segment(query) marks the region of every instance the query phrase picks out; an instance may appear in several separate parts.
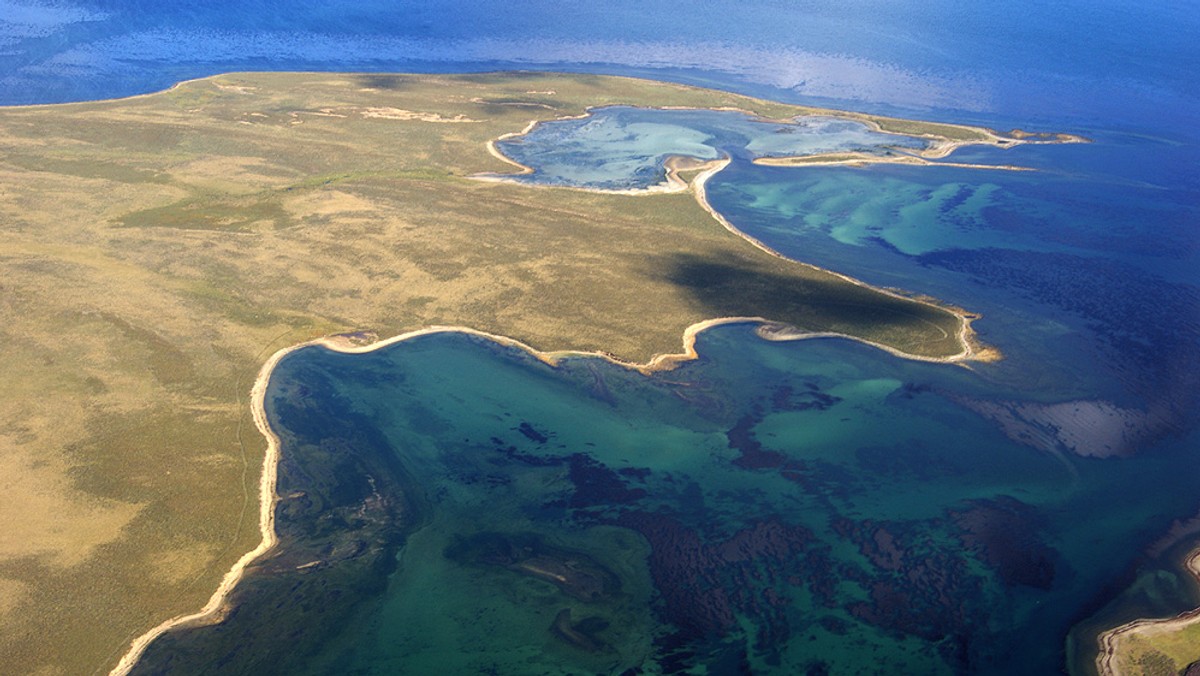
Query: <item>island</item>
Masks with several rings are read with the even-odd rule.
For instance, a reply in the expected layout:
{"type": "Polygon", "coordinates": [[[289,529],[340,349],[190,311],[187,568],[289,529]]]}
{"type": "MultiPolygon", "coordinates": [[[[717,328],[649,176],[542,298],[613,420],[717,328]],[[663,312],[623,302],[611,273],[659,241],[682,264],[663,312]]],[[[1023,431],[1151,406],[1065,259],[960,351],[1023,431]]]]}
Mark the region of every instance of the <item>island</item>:
{"type": "MultiPolygon", "coordinates": [[[[597,106],[738,110],[769,120],[815,114],[861,121],[880,131],[929,139],[926,150],[891,159],[855,154],[776,162],[929,162],[962,145],[1075,141],[794,106],[673,84],[614,77],[528,73],[453,75],[237,73],[184,82],[166,91],[122,100],[0,109],[0,303],[4,341],[0,510],[7,522],[0,544],[0,648],[14,673],[87,673],[116,666],[137,638],[182,616],[220,619],[224,594],[255,555],[271,548],[273,454],[250,389],[288,347],[323,339],[347,349],[367,349],[378,340],[429,330],[468,330],[524,347],[550,362],[567,353],[594,353],[649,371],[692,357],[695,332],[718,322],[756,321],[764,338],[847,336],[909,358],[959,362],[998,357],[974,338],[969,312],[785,259],[739,233],[705,204],[703,184],[721,164],[673,157],[667,164],[666,189],[638,195],[532,186],[494,178],[519,172],[492,144],[541,122],[584,115],[597,106]]],[[[592,641],[567,612],[555,630],[580,645],[592,641]]]]}

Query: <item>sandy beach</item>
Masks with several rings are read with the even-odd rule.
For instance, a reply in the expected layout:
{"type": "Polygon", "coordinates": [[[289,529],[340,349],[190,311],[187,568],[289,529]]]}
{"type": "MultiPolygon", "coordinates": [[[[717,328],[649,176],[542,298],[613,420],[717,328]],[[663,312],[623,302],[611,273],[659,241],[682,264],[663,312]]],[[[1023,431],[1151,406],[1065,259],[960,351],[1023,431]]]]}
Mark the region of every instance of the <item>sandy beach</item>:
{"type": "MultiPolygon", "coordinates": [[[[683,335],[683,352],[658,356],[644,364],[631,363],[602,352],[566,351],[540,351],[518,340],[465,327],[433,326],[367,344],[359,344],[347,335],[341,334],[308,341],[279,350],[264,364],[253,385],[251,403],[255,425],[269,442],[261,470],[259,522],[262,539],[258,546],[243,556],[227,573],[207,604],[197,612],[168,619],[134,640],[109,676],[124,676],[130,672],[151,642],[176,627],[220,623],[228,609],[226,599],[244,575],[249,565],[272,549],[278,542],[275,529],[276,482],[281,440],[270,427],[265,408],[265,395],[272,373],[281,360],[289,354],[303,348],[318,346],[334,351],[351,354],[369,353],[405,341],[424,336],[443,333],[461,333],[480,337],[502,345],[523,350],[546,364],[554,366],[563,358],[576,356],[601,358],[618,365],[646,374],[673,369],[679,364],[699,358],[695,346],[697,336],[706,329],[727,324],[757,323],[759,338],[776,342],[824,338],[843,338],[867,344],[901,358],[938,363],[958,363],[971,359],[975,352],[966,341],[962,353],[950,357],[934,358],[908,354],[885,345],[843,334],[828,332],[801,332],[760,317],[727,317],[707,320],[688,327],[683,335]]],[[[964,319],[963,330],[968,330],[969,323],[964,319]]]]}
{"type": "Polygon", "coordinates": [[[1032,168],[1015,165],[991,165],[972,163],[938,162],[914,155],[895,155],[881,156],[864,153],[837,153],[825,155],[816,155],[801,157],[767,157],[753,160],[754,164],[762,166],[788,167],[843,166],[863,167],[878,164],[896,164],[918,166],[935,166],[989,170],[1022,171],[1037,171],[1032,168]]]}

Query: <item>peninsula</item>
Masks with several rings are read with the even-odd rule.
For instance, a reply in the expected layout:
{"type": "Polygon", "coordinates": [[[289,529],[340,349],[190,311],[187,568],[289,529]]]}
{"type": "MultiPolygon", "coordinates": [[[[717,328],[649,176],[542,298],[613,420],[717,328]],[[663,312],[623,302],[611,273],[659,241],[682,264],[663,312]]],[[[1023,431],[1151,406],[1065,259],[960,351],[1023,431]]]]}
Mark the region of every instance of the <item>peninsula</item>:
{"type": "Polygon", "coordinates": [[[720,166],[681,160],[670,163],[674,190],[640,196],[526,186],[474,177],[515,171],[489,144],[534,122],[576,116],[600,105],[736,109],[775,119],[814,114],[866,120],[882,131],[927,137],[936,151],[966,143],[1006,146],[1029,141],[971,127],[899,120],[785,105],[714,91],[625,78],[556,74],[415,75],[275,74],[228,74],[180,84],[167,91],[123,100],[0,109],[0,303],[5,349],[0,400],[0,511],[8,522],[0,541],[0,650],[14,673],[90,673],[115,666],[132,641],[163,621],[200,610],[237,561],[264,542],[260,488],[268,445],[252,417],[250,389],[268,357],[285,347],[335,334],[370,331],[380,339],[434,326],[460,327],[521,342],[538,352],[591,351],[644,368],[668,366],[697,328],[726,317],[769,321],[769,334],[850,336],[912,358],[958,361],[981,357],[966,313],[785,259],[741,236],[703,203],[703,180],[720,166]]]}

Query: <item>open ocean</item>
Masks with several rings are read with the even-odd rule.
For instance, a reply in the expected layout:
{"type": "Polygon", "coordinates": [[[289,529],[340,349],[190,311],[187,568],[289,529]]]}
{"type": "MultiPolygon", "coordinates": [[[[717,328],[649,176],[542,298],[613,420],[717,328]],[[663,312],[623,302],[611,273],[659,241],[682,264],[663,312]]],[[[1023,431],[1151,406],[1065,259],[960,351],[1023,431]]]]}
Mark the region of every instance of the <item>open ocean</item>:
{"type": "MultiPolygon", "coordinates": [[[[737,160],[735,148],[711,149],[696,140],[747,134],[744,119],[714,130],[703,114],[651,120],[627,110],[619,124],[653,126],[633,150],[652,155],[666,147],[735,154],[735,161],[708,183],[709,201],[740,230],[791,257],[880,285],[928,295],[982,314],[978,334],[1007,358],[972,370],[912,362],[846,340],[764,341],[749,326],[728,326],[701,334],[699,360],[648,378],[597,359],[575,358],[551,369],[525,354],[465,335],[438,333],[358,357],[311,347],[280,363],[268,392],[268,412],[285,442],[279,492],[306,491],[321,499],[285,502],[278,518],[288,557],[322,556],[351,562],[322,575],[250,577],[237,594],[240,610],[218,629],[178,632],[152,645],[141,668],[315,673],[672,673],[705,664],[709,673],[1056,673],[1094,658],[1094,630],[1146,615],[1170,615],[1200,603],[1195,584],[1177,566],[1196,536],[1165,537],[1174,523],[1200,514],[1200,4],[895,2],[522,3],[0,2],[0,105],[123,97],[230,70],[496,71],[510,67],[645,76],[793,102],[1011,129],[1086,135],[1092,144],[963,149],[949,160],[1037,167],[1037,173],[878,164],[870,168],[765,168],[737,160]],[[343,512],[366,499],[393,506],[369,524],[343,512]]],[[[603,136],[578,152],[609,152],[603,136]]],[[[863,130],[843,129],[855,143],[870,143],[863,130]]],[[[536,142],[521,160],[536,165],[536,142]]]]}

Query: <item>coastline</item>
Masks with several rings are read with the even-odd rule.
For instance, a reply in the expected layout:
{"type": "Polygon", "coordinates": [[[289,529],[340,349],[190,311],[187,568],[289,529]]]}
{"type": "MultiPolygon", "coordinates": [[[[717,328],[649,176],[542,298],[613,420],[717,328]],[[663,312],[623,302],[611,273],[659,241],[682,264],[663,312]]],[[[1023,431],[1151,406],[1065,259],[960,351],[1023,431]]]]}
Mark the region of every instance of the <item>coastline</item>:
{"type": "MultiPolygon", "coordinates": [[[[336,334],[307,341],[276,351],[262,366],[251,390],[251,411],[255,424],[268,442],[262,465],[259,501],[260,543],[232,566],[206,604],[197,612],[170,618],[134,639],[116,666],[110,672],[110,676],[127,676],[153,641],[173,629],[185,625],[219,623],[228,609],[228,596],[245,575],[247,567],[276,546],[275,509],[278,499],[275,491],[281,442],[268,423],[265,407],[266,390],[275,367],[286,355],[303,348],[317,346],[339,352],[355,354],[367,353],[422,336],[454,332],[480,337],[505,346],[521,349],[552,367],[563,358],[576,356],[597,357],[644,374],[668,370],[699,357],[694,345],[700,332],[716,326],[741,323],[757,324],[756,334],[762,339],[778,342],[824,338],[843,338],[869,345],[899,358],[935,363],[955,364],[969,368],[968,361],[993,361],[1002,358],[998,350],[977,344],[970,324],[980,316],[953,307],[873,286],[848,276],[787,257],[736,228],[708,203],[704,184],[731,162],[730,158],[708,161],[692,166],[682,166],[683,156],[673,156],[667,160],[667,178],[661,183],[646,189],[619,191],[584,188],[573,189],[612,194],[645,195],[691,191],[701,207],[725,229],[771,256],[836,276],[844,281],[895,298],[915,302],[949,313],[960,321],[956,337],[962,351],[947,357],[930,357],[911,354],[884,344],[836,332],[805,332],[762,317],[719,317],[692,324],[682,332],[683,352],[657,355],[642,365],[603,352],[569,350],[541,351],[517,339],[460,326],[430,326],[361,345],[350,337],[356,334],[336,334]],[[699,170],[688,183],[677,174],[699,170]]],[[[489,153],[519,169],[508,175],[489,174],[472,176],[476,180],[513,183],[511,176],[531,174],[534,170],[503,155],[494,143],[530,132],[541,122],[532,120],[522,131],[505,134],[487,143],[489,153]]],[[[985,141],[948,142],[952,149],[985,141]]],[[[585,115],[565,119],[591,116],[591,107],[585,115]]]]}
{"type": "MultiPolygon", "coordinates": [[[[1096,670],[1100,676],[1120,676],[1124,673],[1117,662],[1118,645],[1124,638],[1138,635],[1149,636],[1180,631],[1200,622],[1200,608],[1196,608],[1169,618],[1140,618],[1103,632],[1096,638],[1100,648],[1095,662],[1096,670]]],[[[1186,557],[1184,566],[1197,582],[1200,582],[1200,546],[1196,546],[1186,557]]]]}
{"type": "MultiPolygon", "coordinates": [[[[547,186],[514,181],[512,177],[532,174],[536,170],[507,156],[498,149],[497,142],[529,134],[543,123],[584,118],[593,115],[595,109],[608,106],[588,107],[584,114],[530,122],[520,131],[503,134],[487,143],[488,154],[516,168],[515,172],[507,174],[489,173],[472,175],[468,178],[485,182],[501,182],[533,188],[549,187],[595,193],[637,196],[677,193],[691,190],[699,205],[729,232],[774,257],[837,277],[846,282],[895,298],[919,303],[953,314],[961,322],[957,338],[964,351],[947,358],[926,358],[902,352],[881,344],[838,334],[820,334],[849,338],[875,346],[901,358],[948,363],[970,360],[989,362],[998,361],[1004,357],[998,349],[979,344],[970,325],[982,316],[959,308],[874,286],[852,277],[805,262],[791,259],[737,228],[708,202],[705,186],[708,180],[728,166],[732,159],[703,160],[672,154],[664,162],[666,176],[660,183],[644,188],[613,190],[575,186],[547,186]],[[679,172],[699,170],[689,184],[679,176],[679,172]],[[680,167],[682,161],[696,162],[696,166],[680,167]]],[[[932,162],[925,158],[945,157],[959,148],[971,145],[991,145],[1004,148],[1027,143],[1065,143],[1088,142],[1081,137],[1063,135],[1057,140],[1031,140],[1005,137],[984,128],[962,127],[986,134],[988,139],[957,141],[928,136],[943,141],[920,151],[920,156],[881,158],[864,155],[846,162],[802,162],[807,156],[754,159],[753,163],[771,166],[816,166],[824,164],[852,164],[858,166],[877,163],[893,163],[1023,171],[1037,170],[1010,165],[984,165],[932,162]]],[[[881,133],[903,135],[882,129],[878,123],[864,115],[846,112],[842,117],[859,121],[881,133]]],[[[750,111],[723,107],[714,109],[743,113],[765,119],[750,111]]],[[[691,109],[667,106],[646,108],[656,110],[691,109]]],[[[754,322],[760,318],[744,318],[754,322]]]]}
{"type": "MultiPolygon", "coordinates": [[[[910,297],[892,290],[874,286],[852,277],[808,263],[789,258],[757,239],[741,231],[709,204],[705,188],[707,181],[727,166],[730,160],[725,159],[703,171],[694,178],[692,184],[694,197],[703,209],[728,231],[770,255],[815,270],[833,275],[849,283],[895,298],[916,302],[950,313],[959,320],[958,340],[963,350],[959,354],[944,358],[926,358],[913,355],[873,342],[839,334],[808,334],[808,338],[819,335],[847,337],[877,347],[902,358],[943,363],[952,363],[970,360],[983,361],[997,361],[1003,357],[997,348],[980,345],[975,338],[971,323],[982,316],[977,314],[970,314],[959,308],[923,299],[910,297]]],[[[802,335],[794,339],[803,339],[802,335]]]]}
{"type": "Polygon", "coordinates": [[[759,324],[756,333],[763,340],[783,342],[822,338],[843,338],[869,345],[901,358],[936,363],[959,363],[971,359],[976,354],[969,343],[963,342],[963,351],[955,356],[937,358],[912,355],[879,343],[835,332],[788,332],[782,325],[760,317],[726,317],[706,320],[689,326],[683,333],[683,352],[660,355],[643,364],[625,361],[604,352],[568,350],[542,351],[516,339],[466,327],[446,326],[431,326],[361,345],[350,337],[356,334],[334,334],[279,349],[264,363],[252,387],[251,410],[256,426],[269,443],[263,461],[260,483],[260,531],[262,539],[258,546],[241,557],[227,573],[209,601],[198,611],[166,620],[135,639],[115,667],[109,672],[110,676],[127,676],[152,642],[172,629],[185,625],[219,623],[227,610],[226,599],[242,579],[248,566],[275,547],[278,541],[275,529],[276,483],[280,449],[280,437],[270,428],[265,409],[266,391],[273,371],[283,358],[300,349],[317,346],[333,351],[349,354],[368,353],[423,336],[447,333],[459,333],[479,337],[504,346],[522,350],[549,366],[556,366],[561,359],[569,357],[586,357],[599,358],[646,375],[659,371],[669,371],[678,365],[699,358],[695,346],[697,335],[710,328],[730,324],[759,324]]]}
{"type": "MultiPolygon", "coordinates": [[[[879,122],[881,118],[857,112],[828,109],[814,109],[787,119],[770,118],[743,108],[724,106],[701,109],[683,106],[632,106],[646,110],[706,110],[741,113],[760,121],[787,124],[802,116],[823,116],[855,121],[880,134],[921,138],[931,141],[930,145],[911,154],[880,156],[854,151],[795,156],[761,157],[751,160],[755,165],[783,167],[826,166],[868,166],[874,164],[898,164],[1012,171],[1038,171],[1033,168],[1016,165],[997,165],[930,161],[947,157],[960,148],[975,145],[984,145],[1005,149],[1021,145],[1090,143],[1090,139],[1072,134],[1034,134],[1014,130],[1008,135],[983,127],[948,124],[944,126],[972,131],[981,135],[979,139],[952,139],[929,132],[904,132],[888,130],[879,122]]],[[[584,113],[545,120],[532,120],[522,130],[503,134],[487,143],[489,154],[515,168],[514,172],[505,174],[490,172],[471,175],[471,179],[488,182],[504,182],[528,185],[511,177],[531,175],[536,170],[509,157],[498,149],[497,142],[528,135],[545,123],[584,119],[593,116],[596,110],[629,104],[618,103],[587,107],[584,113]]],[[[662,182],[644,188],[608,189],[566,185],[550,187],[608,194],[639,195],[681,192],[688,189],[688,184],[679,179],[671,163],[686,156],[672,155],[663,163],[667,174],[662,182]]],[[[706,164],[723,160],[694,160],[706,164]]]]}

